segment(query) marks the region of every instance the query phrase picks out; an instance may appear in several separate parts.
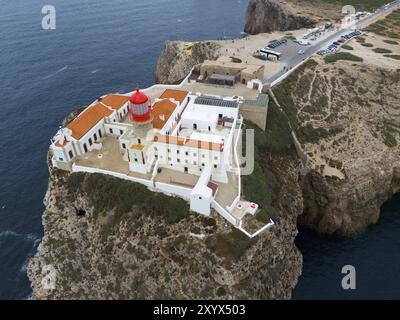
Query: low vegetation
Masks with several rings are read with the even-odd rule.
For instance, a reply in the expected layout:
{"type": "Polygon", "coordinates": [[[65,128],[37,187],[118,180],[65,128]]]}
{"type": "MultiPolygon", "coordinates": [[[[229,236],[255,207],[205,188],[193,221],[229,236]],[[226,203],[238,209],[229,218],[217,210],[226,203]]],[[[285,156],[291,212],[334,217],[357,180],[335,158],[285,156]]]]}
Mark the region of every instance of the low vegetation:
{"type": "Polygon", "coordinates": [[[243,175],[242,180],[244,197],[259,204],[260,206],[260,212],[257,213],[256,218],[260,221],[267,223],[274,214],[275,209],[271,206],[276,196],[275,191],[278,183],[267,161],[263,160],[267,152],[277,154],[290,152],[293,142],[290,128],[286,117],[275,104],[272,100],[269,106],[267,121],[267,131],[263,131],[253,124],[247,122],[246,129],[254,129],[254,172],[250,175],[243,175]]]}
{"type": "Polygon", "coordinates": [[[347,52],[338,52],[331,55],[326,56],[325,58],[325,62],[327,63],[331,63],[342,60],[353,61],[358,62],[362,62],[363,60],[363,58],[357,56],[347,52]]]}
{"type": "Polygon", "coordinates": [[[207,238],[206,243],[207,247],[211,250],[216,253],[217,256],[225,257],[225,263],[229,265],[231,262],[238,261],[250,247],[254,244],[256,240],[248,238],[244,233],[236,228],[227,233],[221,233],[211,237],[207,238]]]}
{"type": "Polygon", "coordinates": [[[371,48],[372,46],[373,48],[373,44],[369,43],[361,43],[362,46],[371,48]]]}
{"type": "Polygon", "coordinates": [[[389,15],[383,20],[380,20],[372,24],[365,28],[365,31],[371,32],[384,37],[395,39],[400,39],[400,10],[396,10],[389,15]]]}
{"type": "Polygon", "coordinates": [[[349,50],[354,50],[354,48],[352,46],[348,45],[344,44],[346,45],[342,45],[342,49],[349,50]]]}
{"type": "Polygon", "coordinates": [[[149,190],[144,186],[140,184],[100,174],[93,174],[73,173],[68,177],[67,186],[70,192],[74,194],[83,193],[90,199],[94,208],[94,218],[98,218],[99,214],[114,211],[112,218],[112,225],[117,224],[127,212],[135,212],[135,208],[140,209],[150,216],[158,216],[164,218],[167,222],[172,223],[178,222],[188,214],[189,210],[187,202],[179,198],[170,197],[161,193],[153,192],[149,190]]]}
{"type": "Polygon", "coordinates": [[[230,57],[232,62],[235,63],[242,63],[242,60],[236,57],[232,57],[234,56],[230,57]]]}
{"type": "Polygon", "coordinates": [[[355,7],[357,11],[368,10],[366,11],[371,11],[379,7],[388,3],[390,1],[386,0],[323,0],[325,1],[333,3],[339,3],[344,6],[347,5],[351,5],[355,7]]]}
{"type": "Polygon", "coordinates": [[[387,54],[392,53],[392,51],[388,49],[382,48],[376,48],[372,50],[374,51],[374,52],[382,54],[387,54]]]}
{"type": "Polygon", "coordinates": [[[388,44],[394,45],[398,45],[399,43],[399,42],[392,40],[384,40],[382,41],[388,44]]]}
{"type": "Polygon", "coordinates": [[[397,60],[400,60],[400,55],[384,55],[385,57],[390,58],[397,60]]]}

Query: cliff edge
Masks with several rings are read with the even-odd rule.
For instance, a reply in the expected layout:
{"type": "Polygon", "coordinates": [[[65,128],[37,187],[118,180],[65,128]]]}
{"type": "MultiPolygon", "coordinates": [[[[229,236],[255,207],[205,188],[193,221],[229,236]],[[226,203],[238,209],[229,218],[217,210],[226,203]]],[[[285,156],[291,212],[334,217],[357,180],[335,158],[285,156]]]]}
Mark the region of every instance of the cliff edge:
{"type": "Polygon", "coordinates": [[[354,61],[334,61],[333,56],[323,60],[319,58],[310,60],[292,74],[281,84],[273,90],[281,106],[286,112],[297,137],[299,154],[303,161],[303,168],[300,178],[303,191],[304,211],[299,220],[304,225],[322,233],[352,235],[377,222],[381,214],[380,207],[396,193],[400,191],[400,115],[399,100],[400,70],[387,69],[354,61]]]}
{"type": "MultiPolygon", "coordinates": [[[[265,152],[265,146],[260,146],[257,156],[263,158],[262,162],[268,163],[267,167],[257,169],[256,178],[251,177],[244,184],[248,193],[255,187],[261,197],[273,200],[268,210],[276,223],[274,227],[252,239],[248,238],[215,213],[209,218],[190,212],[186,201],[150,191],[139,184],[99,174],[68,173],[51,167],[48,188],[44,201],[46,207],[43,216],[44,236],[36,254],[29,263],[28,274],[33,290],[33,299],[289,299],[301,272],[303,258],[293,242],[297,234],[297,216],[302,212],[301,190],[297,181],[297,171],[298,161],[292,152],[285,156],[272,152],[265,152]],[[263,184],[273,184],[267,189],[258,188],[259,183],[263,184]]],[[[261,142],[261,135],[268,134],[257,130],[261,142]]]]}
{"type": "Polygon", "coordinates": [[[213,41],[185,42],[179,41],[166,41],[165,46],[159,57],[156,70],[156,83],[169,84],[175,84],[179,83],[188,75],[192,68],[192,67],[205,61],[206,60],[215,60],[219,57],[218,52],[220,46],[217,42],[213,41]]]}
{"type": "Polygon", "coordinates": [[[249,34],[269,33],[275,31],[282,31],[293,30],[301,28],[308,28],[314,26],[316,22],[315,20],[304,16],[298,15],[287,6],[275,0],[249,0],[249,2],[246,14],[244,31],[249,34]]]}

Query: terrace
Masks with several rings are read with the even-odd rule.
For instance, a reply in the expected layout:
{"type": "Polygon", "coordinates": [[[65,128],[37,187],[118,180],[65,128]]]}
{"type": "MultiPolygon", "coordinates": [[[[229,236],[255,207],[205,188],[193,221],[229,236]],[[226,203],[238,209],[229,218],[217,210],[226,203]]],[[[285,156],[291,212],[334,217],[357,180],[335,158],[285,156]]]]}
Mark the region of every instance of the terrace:
{"type": "Polygon", "coordinates": [[[151,174],[146,174],[146,175],[130,171],[129,172],[129,167],[128,162],[123,159],[123,155],[120,149],[119,143],[117,139],[113,137],[105,136],[101,141],[102,146],[101,150],[93,150],[78,158],[75,162],[76,165],[86,167],[105,170],[128,175],[133,177],[151,180],[151,174]]]}

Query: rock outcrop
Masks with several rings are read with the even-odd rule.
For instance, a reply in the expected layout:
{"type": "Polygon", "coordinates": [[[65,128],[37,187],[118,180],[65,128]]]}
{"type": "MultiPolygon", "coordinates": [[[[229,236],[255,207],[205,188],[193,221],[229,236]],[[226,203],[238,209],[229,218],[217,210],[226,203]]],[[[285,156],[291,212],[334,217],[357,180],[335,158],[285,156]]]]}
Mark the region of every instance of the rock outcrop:
{"type": "Polygon", "coordinates": [[[246,15],[244,31],[249,34],[269,33],[275,31],[282,31],[293,30],[306,27],[311,27],[315,25],[315,21],[307,17],[299,16],[292,12],[282,4],[274,0],[249,0],[249,2],[246,15]]]}
{"type": "MultiPolygon", "coordinates": [[[[52,169],[45,201],[46,209],[43,215],[44,236],[37,253],[30,262],[27,272],[33,287],[33,299],[233,299],[288,299],[297,282],[302,266],[302,257],[293,242],[297,234],[296,221],[302,210],[300,189],[297,183],[296,160],[273,158],[269,161],[279,163],[277,175],[282,194],[276,204],[277,213],[275,226],[252,241],[216,214],[210,218],[188,213],[178,221],[168,222],[168,216],[158,216],[150,209],[136,204],[122,214],[116,199],[114,204],[103,200],[98,189],[105,187],[112,195],[123,190],[133,183],[101,175],[71,174],[52,169]]],[[[154,194],[146,189],[139,195],[145,198],[154,194]]],[[[127,200],[122,196],[119,201],[127,200]]]]}
{"type": "Polygon", "coordinates": [[[220,46],[217,42],[211,41],[190,42],[170,41],[166,41],[165,47],[160,56],[157,64],[156,77],[156,82],[164,84],[176,84],[182,81],[189,73],[193,66],[201,63],[205,60],[216,60],[218,57],[218,49],[220,46]]]}
{"type": "Polygon", "coordinates": [[[309,61],[277,87],[273,89],[281,105],[289,116],[292,126],[299,141],[298,150],[304,164],[301,181],[304,201],[304,213],[298,220],[304,225],[323,233],[331,234],[335,233],[350,235],[361,231],[368,226],[377,222],[380,216],[380,206],[400,190],[400,115],[399,96],[400,74],[399,70],[384,69],[359,63],[343,61],[328,64],[319,59],[309,61]]]}

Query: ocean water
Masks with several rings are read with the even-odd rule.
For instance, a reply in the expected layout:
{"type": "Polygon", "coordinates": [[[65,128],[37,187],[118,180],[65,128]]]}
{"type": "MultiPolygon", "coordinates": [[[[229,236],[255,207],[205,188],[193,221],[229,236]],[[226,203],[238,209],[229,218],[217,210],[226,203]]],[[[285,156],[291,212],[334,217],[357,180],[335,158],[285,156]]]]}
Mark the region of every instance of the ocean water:
{"type": "MultiPolygon", "coordinates": [[[[41,30],[41,8],[49,2],[36,0],[0,1],[0,182],[0,299],[22,299],[29,298],[31,291],[26,272],[27,261],[35,252],[43,234],[41,217],[44,207],[42,202],[47,186],[46,154],[50,137],[54,134],[64,118],[79,105],[91,103],[96,97],[111,92],[132,90],[137,84],[146,88],[154,83],[156,62],[165,40],[201,40],[239,37],[243,27],[247,0],[88,0],[50,1],[57,11],[57,29],[51,31],[41,30]]],[[[378,226],[370,229],[358,239],[346,241],[347,249],[343,252],[344,241],[305,233],[298,240],[298,245],[305,254],[304,274],[295,293],[295,298],[331,297],[328,293],[336,290],[337,283],[323,274],[338,267],[349,255],[355,259],[354,264],[365,259],[381,264],[380,272],[375,268],[368,273],[371,283],[378,283],[383,277],[385,286],[370,285],[364,293],[368,297],[394,297],[400,284],[398,276],[399,254],[399,242],[395,241],[399,226],[400,199],[396,199],[378,226]]],[[[333,297],[347,297],[345,292],[339,291],[333,297]]]]}

